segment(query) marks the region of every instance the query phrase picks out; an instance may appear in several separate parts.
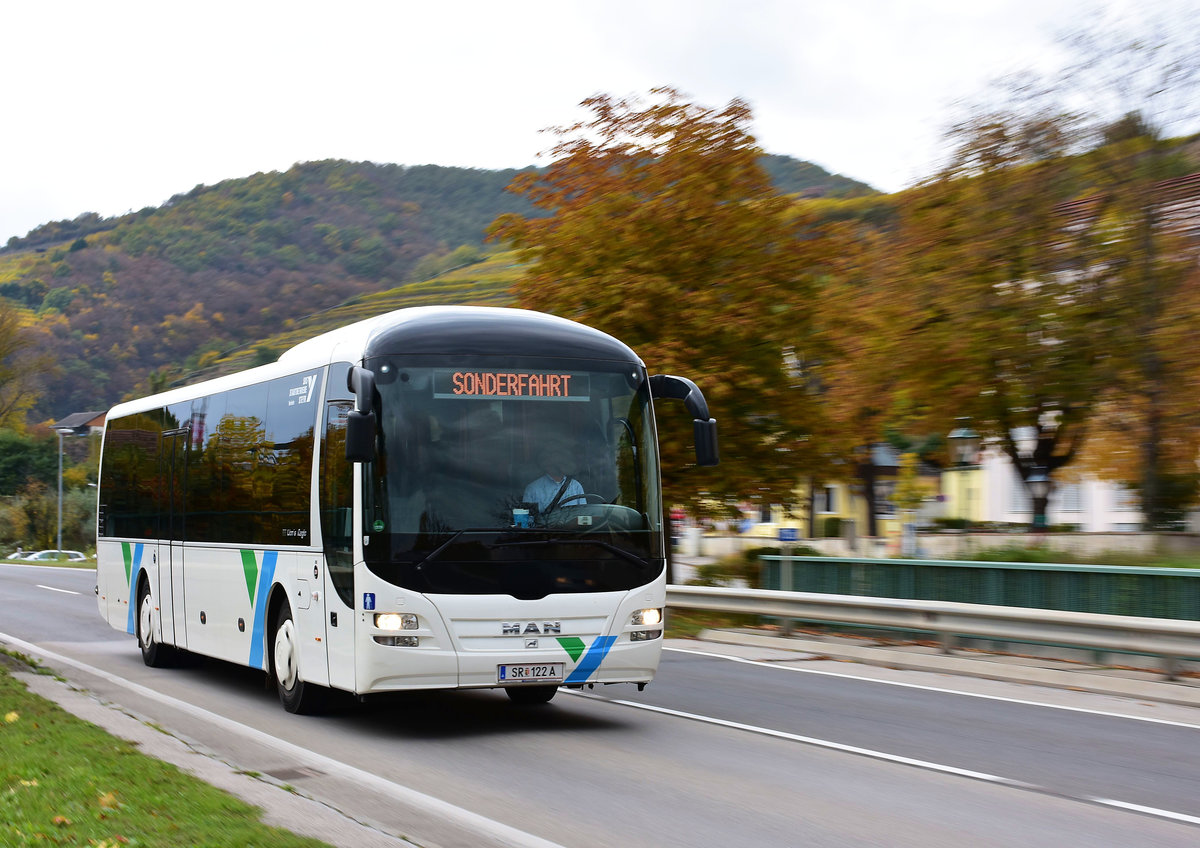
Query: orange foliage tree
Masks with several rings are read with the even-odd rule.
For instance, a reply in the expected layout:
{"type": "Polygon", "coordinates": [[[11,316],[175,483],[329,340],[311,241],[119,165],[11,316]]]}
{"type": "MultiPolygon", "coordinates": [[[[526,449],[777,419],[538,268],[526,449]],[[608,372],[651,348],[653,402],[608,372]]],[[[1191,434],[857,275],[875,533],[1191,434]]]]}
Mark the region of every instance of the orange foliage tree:
{"type": "Polygon", "coordinates": [[[759,163],[761,152],[748,130],[752,110],[739,99],[718,110],[689,103],[674,88],[653,89],[650,101],[596,96],[583,102],[591,118],[553,131],[559,139],[547,170],[518,175],[509,189],[528,198],[547,217],[500,216],[489,234],[517,246],[530,265],[514,291],[521,305],[581,321],[625,340],[643,357],[651,371],[689,376],[701,386],[719,423],[723,465],[711,470],[689,466],[691,428],[685,413],[660,405],[659,422],[668,495],[682,503],[699,492],[725,499],[754,496],[787,503],[808,459],[815,395],[796,372],[790,352],[807,348],[810,329],[808,302],[829,255],[829,240],[811,218],[798,213],[791,199],[776,192],[759,163]]]}

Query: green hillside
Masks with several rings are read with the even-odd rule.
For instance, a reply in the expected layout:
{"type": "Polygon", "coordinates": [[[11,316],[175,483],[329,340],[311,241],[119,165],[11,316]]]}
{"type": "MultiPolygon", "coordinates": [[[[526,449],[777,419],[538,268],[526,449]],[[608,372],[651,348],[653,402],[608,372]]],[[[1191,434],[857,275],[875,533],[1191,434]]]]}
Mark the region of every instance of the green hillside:
{"type": "Polygon", "coordinates": [[[185,375],[176,382],[183,383],[208,378],[272,360],[292,346],[323,333],[354,322],[399,309],[418,306],[443,305],[509,306],[516,305],[510,289],[520,275],[521,267],[514,252],[506,251],[490,256],[470,266],[449,271],[429,280],[405,284],[386,291],[359,296],[329,309],[289,322],[288,328],[271,336],[228,352],[206,363],[206,367],[185,375]]]}
{"type": "MultiPolygon", "coordinates": [[[[486,227],[502,213],[537,214],[527,200],[505,191],[517,170],[491,171],[433,166],[408,167],[329,160],[195,188],[159,206],[109,220],[90,213],[37,228],[0,251],[0,305],[19,311],[38,350],[55,364],[42,374],[43,391],[31,419],[59,418],[75,411],[106,408],[123,398],[229,361],[260,360],[299,334],[307,336],[315,316],[334,315],[336,321],[409,303],[495,302],[516,271],[494,273],[496,260],[472,266],[483,253],[486,227]],[[421,283],[441,269],[466,264],[466,268],[421,283]]],[[[763,157],[782,190],[811,197],[858,197],[870,188],[786,157],[763,157]]]]}

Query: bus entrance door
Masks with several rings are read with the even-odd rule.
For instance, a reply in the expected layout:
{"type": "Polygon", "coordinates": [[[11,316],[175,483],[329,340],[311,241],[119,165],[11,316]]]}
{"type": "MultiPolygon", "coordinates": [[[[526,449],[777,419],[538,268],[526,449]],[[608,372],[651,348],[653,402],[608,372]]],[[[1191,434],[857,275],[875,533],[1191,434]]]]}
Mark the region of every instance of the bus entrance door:
{"type": "Polygon", "coordinates": [[[189,428],[181,428],[163,432],[160,456],[160,479],[164,486],[161,518],[162,522],[157,557],[157,597],[163,642],[183,648],[187,647],[184,626],[176,627],[175,600],[179,601],[179,610],[183,609],[183,552],[186,479],[186,463],[189,428]]]}

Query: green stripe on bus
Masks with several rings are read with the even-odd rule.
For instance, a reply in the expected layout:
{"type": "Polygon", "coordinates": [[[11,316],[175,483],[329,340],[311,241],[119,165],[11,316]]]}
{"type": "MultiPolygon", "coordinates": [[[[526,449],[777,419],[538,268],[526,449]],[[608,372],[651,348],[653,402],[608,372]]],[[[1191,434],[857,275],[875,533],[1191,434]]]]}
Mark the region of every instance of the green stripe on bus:
{"type": "Polygon", "coordinates": [[[126,542],[121,543],[127,585],[129,583],[131,575],[132,557],[132,552],[130,543],[126,542]]]}
{"type": "Polygon", "coordinates": [[[583,653],[586,647],[585,643],[579,637],[558,637],[557,641],[570,656],[572,660],[577,662],[579,658],[583,653]]]}
{"type": "Polygon", "coordinates": [[[249,550],[242,550],[240,551],[249,600],[253,609],[254,603],[254,592],[258,577],[258,566],[254,552],[249,550]]]}

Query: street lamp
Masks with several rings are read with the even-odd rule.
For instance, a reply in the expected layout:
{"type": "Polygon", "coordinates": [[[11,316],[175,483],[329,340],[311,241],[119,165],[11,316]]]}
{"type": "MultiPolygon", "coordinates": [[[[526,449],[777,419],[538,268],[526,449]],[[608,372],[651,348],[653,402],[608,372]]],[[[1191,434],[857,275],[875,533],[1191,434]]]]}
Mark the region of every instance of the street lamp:
{"type": "Polygon", "coordinates": [[[981,444],[981,436],[969,426],[969,418],[963,417],[956,419],[958,426],[948,435],[948,439],[957,453],[957,465],[962,466],[972,464],[981,444]]]}
{"type": "Polygon", "coordinates": [[[1043,530],[1046,524],[1045,501],[1048,496],[1051,486],[1051,481],[1041,466],[1033,466],[1026,482],[1033,500],[1033,524],[1035,531],[1043,530]],[[1040,500],[1043,505],[1042,511],[1038,511],[1037,504],[1040,500]]]}
{"type": "MultiPolygon", "coordinates": [[[[970,419],[966,417],[961,417],[955,420],[958,425],[947,437],[956,455],[956,467],[965,473],[967,466],[973,465],[981,444],[981,436],[969,426],[970,419]]],[[[962,473],[960,474],[958,488],[961,501],[965,504],[966,498],[961,497],[965,486],[962,473]]],[[[962,518],[969,519],[970,515],[960,514],[962,518]]]]}
{"type": "Polygon", "coordinates": [[[57,537],[56,550],[62,550],[62,511],[63,489],[63,435],[74,432],[72,428],[55,427],[58,437],[58,467],[57,490],[57,537]]]}
{"type": "Polygon", "coordinates": [[[62,550],[62,518],[63,496],[63,435],[84,435],[87,431],[86,425],[78,427],[62,426],[53,427],[58,435],[58,461],[57,502],[57,543],[56,550],[62,550]]]}

